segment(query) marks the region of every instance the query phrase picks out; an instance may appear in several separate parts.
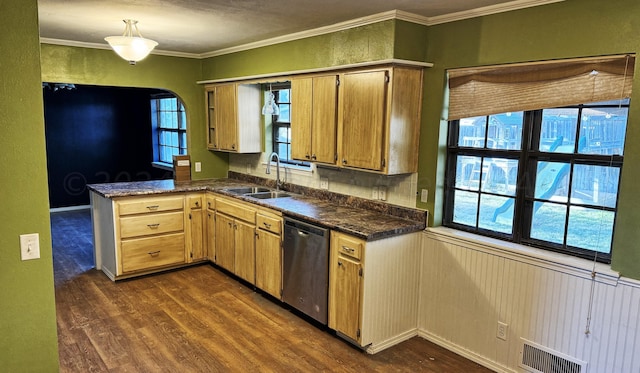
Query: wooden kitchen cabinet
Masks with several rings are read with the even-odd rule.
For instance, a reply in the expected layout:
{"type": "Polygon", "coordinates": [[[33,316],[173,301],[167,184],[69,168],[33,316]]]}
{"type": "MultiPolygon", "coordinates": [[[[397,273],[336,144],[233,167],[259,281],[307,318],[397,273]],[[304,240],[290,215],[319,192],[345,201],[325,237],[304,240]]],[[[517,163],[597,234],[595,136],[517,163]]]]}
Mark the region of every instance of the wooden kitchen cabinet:
{"type": "Polygon", "coordinates": [[[339,164],[344,167],[376,172],[383,174],[400,174],[417,172],[420,119],[422,103],[422,68],[390,66],[373,69],[351,71],[340,74],[340,84],[338,114],[338,144],[339,164]]]}
{"type": "Polygon", "coordinates": [[[332,232],[331,237],[331,254],[329,303],[329,327],[339,332],[356,342],[360,342],[361,328],[361,312],[362,308],[361,299],[363,273],[361,260],[364,249],[364,241],[356,239],[342,233],[332,232]]]}
{"type": "Polygon", "coordinates": [[[91,197],[96,268],[101,270],[112,280],[136,276],[186,264],[186,248],[184,201],[184,195],[129,197],[109,199],[92,192],[91,197]]]}
{"type": "Polygon", "coordinates": [[[255,234],[256,210],[251,205],[223,197],[218,197],[215,202],[216,210],[215,223],[216,235],[215,239],[216,263],[222,267],[232,272],[241,278],[255,285],[255,234]]]}
{"type": "Polygon", "coordinates": [[[258,153],[262,151],[261,89],[259,84],[226,83],[205,86],[207,133],[207,143],[208,149],[213,150],[240,153],[258,153]]]}
{"type": "Polygon", "coordinates": [[[215,194],[207,192],[206,195],[206,237],[205,241],[206,247],[206,255],[209,260],[215,263],[215,194]]]}
{"type": "Polygon", "coordinates": [[[368,241],[341,232],[331,231],[328,326],[340,336],[372,353],[379,351],[390,345],[398,343],[415,334],[417,330],[418,305],[414,298],[419,292],[420,232],[368,241]]]}
{"type": "Polygon", "coordinates": [[[187,263],[195,262],[207,259],[206,246],[206,210],[204,207],[205,193],[190,193],[186,195],[187,210],[184,215],[185,217],[185,228],[187,241],[186,245],[187,251],[187,263]]]}
{"type": "Polygon", "coordinates": [[[255,276],[256,280],[255,285],[267,293],[278,299],[282,298],[282,230],[283,220],[281,214],[262,210],[259,210],[256,217],[255,265],[256,271],[255,276]]]}
{"type": "Polygon", "coordinates": [[[337,160],[337,115],[338,93],[338,77],[335,73],[331,75],[292,78],[291,83],[292,106],[291,111],[291,157],[299,160],[330,164],[335,164],[337,160]]]}

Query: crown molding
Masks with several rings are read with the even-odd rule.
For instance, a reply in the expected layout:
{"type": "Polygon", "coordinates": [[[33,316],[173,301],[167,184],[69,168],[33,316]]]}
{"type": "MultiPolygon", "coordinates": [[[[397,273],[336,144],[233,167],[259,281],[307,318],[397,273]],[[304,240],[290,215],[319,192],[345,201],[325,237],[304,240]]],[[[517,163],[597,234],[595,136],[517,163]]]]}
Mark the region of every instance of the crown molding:
{"type": "Polygon", "coordinates": [[[428,26],[452,22],[467,19],[501,13],[544,5],[565,1],[566,0],[515,0],[509,2],[477,8],[466,11],[452,13],[439,16],[429,17],[427,23],[428,26]]]}
{"type": "MultiPolygon", "coordinates": [[[[189,53],[154,49],[150,54],[188,58],[201,59],[234,53],[267,46],[346,30],[388,20],[400,20],[429,26],[500,13],[560,2],[566,0],[516,0],[508,2],[439,16],[427,17],[399,10],[392,10],[313,29],[231,47],[203,53],[189,53]]],[[[99,49],[110,49],[108,44],[80,42],[60,39],[40,38],[41,43],[99,49]]]]}
{"type": "MultiPolygon", "coordinates": [[[[62,39],[46,38],[40,37],[40,44],[47,44],[67,46],[76,47],[96,49],[112,50],[112,48],[107,44],[98,43],[82,42],[62,39]]],[[[198,59],[202,58],[201,54],[181,52],[162,50],[155,49],[149,54],[158,55],[198,59]]]]}
{"type": "MultiPolygon", "coordinates": [[[[399,10],[392,10],[342,22],[330,25],[272,38],[218,50],[201,54],[201,58],[206,58],[218,56],[276,44],[332,33],[359,27],[371,24],[398,18],[399,10]]],[[[411,13],[401,12],[405,14],[411,13]]],[[[414,16],[421,17],[416,15],[414,16]]]]}

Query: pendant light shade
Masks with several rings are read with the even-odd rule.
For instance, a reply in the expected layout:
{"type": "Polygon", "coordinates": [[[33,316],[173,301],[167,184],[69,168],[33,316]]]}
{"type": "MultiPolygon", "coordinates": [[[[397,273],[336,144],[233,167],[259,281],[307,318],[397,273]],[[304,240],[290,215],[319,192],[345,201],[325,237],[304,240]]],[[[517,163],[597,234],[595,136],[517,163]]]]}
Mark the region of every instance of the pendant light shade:
{"type": "Polygon", "coordinates": [[[279,115],[280,111],[278,106],[275,101],[275,96],[270,87],[270,91],[269,91],[266,99],[262,109],[262,114],[265,115],[279,115]]]}
{"type": "Polygon", "coordinates": [[[134,66],[137,62],[143,59],[159,44],[155,41],[148,39],[142,37],[138,29],[136,20],[127,19],[122,21],[126,24],[123,36],[110,36],[105,38],[111,47],[119,56],[128,61],[134,66]],[[134,35],[134,27],[135,29],[135,35],[134,35]]]}

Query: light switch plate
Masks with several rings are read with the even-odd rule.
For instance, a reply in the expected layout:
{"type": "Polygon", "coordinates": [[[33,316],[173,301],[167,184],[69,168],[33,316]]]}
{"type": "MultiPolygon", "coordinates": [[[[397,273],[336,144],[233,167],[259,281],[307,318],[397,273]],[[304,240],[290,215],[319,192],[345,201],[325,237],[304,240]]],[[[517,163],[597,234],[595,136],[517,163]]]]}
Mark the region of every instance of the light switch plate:
{"type": "Polygon", "coordinates": [[[428,201],[428,189],[422,189],[421,192],[421,202],[427,203],[428,201]]]}
{"type": "Polygon", "coordinates": [[[195,162],[195,172],[201,172],[201,162],[195,162]]]}
{"type": "Polygon", "coordinates": [[[23,261],[27,260],[36,259],[40,258],[39,237],[39,233],[34,233],[30,234],[26,234],[20,235],[21,257],[23,261]]]}

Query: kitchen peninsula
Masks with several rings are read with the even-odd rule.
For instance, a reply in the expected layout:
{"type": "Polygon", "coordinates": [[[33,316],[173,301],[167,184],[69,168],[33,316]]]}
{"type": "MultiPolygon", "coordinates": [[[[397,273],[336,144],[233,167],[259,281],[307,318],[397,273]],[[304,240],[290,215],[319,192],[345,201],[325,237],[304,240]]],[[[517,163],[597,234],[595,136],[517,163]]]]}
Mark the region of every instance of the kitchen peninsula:
{"type": "Polygon", "coordinates": [[[231,172],[228,178],[185,182],[166,180],[89,185],[91,197],[96,269],[101,270],[114,281],[209,261],[242,282],[282,301],[283,275],[282,242],[285,218],[289,217],[305,221],[330,231],[328,310],[328,326],[340,336],[374,353],[416,335],[415,322],[417,311],[416,295],[419,277],[419,232],[426,227],[426,211],[397,206],[285,183],[277,199],[272,181],[231,172]]]}

